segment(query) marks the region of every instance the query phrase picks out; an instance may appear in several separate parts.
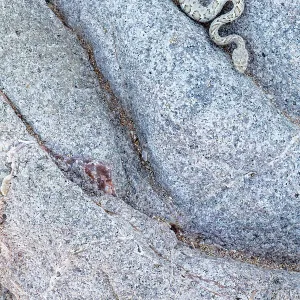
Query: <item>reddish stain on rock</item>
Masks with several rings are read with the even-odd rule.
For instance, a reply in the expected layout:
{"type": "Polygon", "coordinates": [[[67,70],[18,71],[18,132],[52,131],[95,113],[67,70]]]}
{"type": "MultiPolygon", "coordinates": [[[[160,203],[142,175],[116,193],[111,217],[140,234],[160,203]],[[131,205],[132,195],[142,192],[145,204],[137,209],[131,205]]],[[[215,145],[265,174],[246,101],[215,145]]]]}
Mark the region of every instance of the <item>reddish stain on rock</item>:
{"type": "Polygon", "coordinates": [[[110,194],[114,196],[116,196],[115,190],[112,181],[111,175],[111,171],[108,167],[103,164],[90,162],[91,163],[86,163],[84,167],[85,172],[89,177],[92,182],[97,184],[99,190],[101,190],[108,194],[110,194]]]}
{"type": "Polygon", "coordinates": [[[53,160],[69,179],[89,192],[102,191],[107,194],[111,195],[116,196],[116,192],[112,181],[111,170],[110,168],[101,162],[98,162],[90,159],[71,156],[62,155],[55,153],[50,149],[44,145],[41,147],[50,155],[53,160]]]}

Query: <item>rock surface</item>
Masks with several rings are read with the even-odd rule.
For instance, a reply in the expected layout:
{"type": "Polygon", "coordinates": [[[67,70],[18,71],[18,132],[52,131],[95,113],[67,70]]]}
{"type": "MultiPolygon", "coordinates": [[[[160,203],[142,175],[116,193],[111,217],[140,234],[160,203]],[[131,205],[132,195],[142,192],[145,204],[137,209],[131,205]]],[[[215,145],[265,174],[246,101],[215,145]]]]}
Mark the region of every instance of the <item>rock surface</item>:
{"type": "Polygon", "coordinates": [[[11,174],[5,193],[0,194],[0,299],[15,299],[300,299],[299,273],[280,270],[282,261],[288,269],[298,269],[299,250],[299,129],[274,108],[268,96],[247,77],[237,74],[231,65],[231,58],[208,41],[206,30],[189,20],[170,2],[132,0],[128,3],[103,1],[61,1],[56,5],[67,17],[67,22],[92,45],[97,64],[112,88],[102,78],[89,51],[89,57],[81,46],[86,44],[60,21],[43,1],[13,1],[2,5],[0,35],[2,39],[0,75],[0,185],[11,174]],[[59,157],[89,159],[110,166],[117,198],[91,188],[87,177],[60,163],[59,157]],[[232,249],[231,254],[242,250],[254,255],[257,266],[220,256],[218,251],[202,251],[212,243],[232,249]],[[273,259],[273,269],[260,267],[256,255],[273,259]]]}
{"type": "Polygon", "coordinates": [[[2,47],[3,54],[1,67],[0,84],[8,97],[12,99],[24,118],[31,124],[43,143],[55,153],[61,155],[96,160],[104,163],[113,170],[113,178],[118,195],[125,199],[130,192],[132,202],[142,211],[147,207],[147,211],[151,216],[160,213],[163,217],[172,219],[170,205],[166,205],[150,187],[146,179],[148,175],[142,170],[135,151],[132,147],[129,132],[126,126],[120,126],[118,108],[112,105],[112,97],[106,89],[100,89],[97,77],[89,61],[86,53],[79,43],[75,34],[65,28],[49,8],[38,14],[33,14],[32,10],[37,9],[45,2],[37,3],[25,2],[20,6],[19,1],[12,1],[2,12],[1,17],[5,25],[0,30],[4,40],[2,47]],[[16,12],[22,9],[21,18],[16,12]],[[27,9],[26,5],[31,5],[32,9],[27,9]]]}
{"type": "Polygon", "coordinates": [[[252,55],[249,71],[254,76],[254,80],[268,93],[271,100],[290,120],[299,125],[300,121],[300,55],[299,51],[300,37],[300,23],[299,18],[300,10],[299,1],[261,0],[246,0],[246,6],[245,15],[234,24],[233,31],[242,33],[248,42],[248,47],[251,49],[252,55]]]}
{"type": "MultiPolygon", "coordinates": [[[[110,196],[94,197],[88,196],[74,183],[68,180],[40,146],[35,143],[28,143],[14,154],[17,170],[9,194],[1,199],[6,218],[1,229],[0,277],[4,299],[192,299],[230,299],[234,297],[242,299],[296,299],[300,296],[299,274],[280,270],[273,271],[226,259],[208,257],[178,241],[166,223],[152,219],[128,206],[121,199],[110,196]]],[[[0,109],[3,117],[3,123],[17,126],[3,131],[11,142],[18,142],[22,138],[30,142],[30,136],[25,134],[20,122],[8,105],[0,102],[0,109]]]]}
{"type": "MultiPolygon", "coordinates": [[[[150,162],[157,180],[169,192],[179,212],[178,224],[187,232],[200,235],[206,242],[216,243],[227,248],[241,250],[284,262],[296,262],[299,258],[299,184],[299,127],[293,124],[282,111],[277,110],[270,98],[251,78],[237,73],[231,65],[231,58],[210,42],[207,36],[207,30],[186,17],[171,1],[162,2],[157,0],[147,1],[136,0],[128,2],[115,1],[113,6],[110,1],[60,1],[55,2],[56,6],[63,11],[68,23],[92,44],[97,62],[115,93],[134,120],[142,144],[148,150],[150,162]]],[[[289,64],[281,59],[287,49],[279,47],[269,62],[271,67],[265,69],[261,77],[274,77],[274,90],[279,80],[285,78],[289,64]]],[[[300,69],[293,69],[286,78],[293,82],[290,89],[281,85],[288,95],[295,94],[298,88],[296,76],[300,69]]],[[[261,6],[254,3],[251,9],[258,10],[250,15],[259,18],[261,6]]],[[[297,38],[297,29],[291,30],[294,37],[291,46],[297,38]]],[[[277,43],[288,43],[283,34],[277,43]]],[[[268,40],[268,50],[273,46],[273,40],[268,40]]],[[[278,3],[274,3],[274,11],[278,12],[278,3]]],[[[247,25],[247,14],[242,18],[247,25]]],[[[267,16],[263,29],[268,26],[267,16]]],[[[267,42],[267,37],[257,44],[267,42]]],[[[259,65],[258,53],[254,55],[259,65]]],[[[282,8],[283,19],[287,15],[282,8]]],[[[273,31],[272,22],[268,31],[273,31]]],[[[249,67],[255,69],[255,63],[249,67]]],[[[261,35],[256,30],[254,35],[261,35]]]]}

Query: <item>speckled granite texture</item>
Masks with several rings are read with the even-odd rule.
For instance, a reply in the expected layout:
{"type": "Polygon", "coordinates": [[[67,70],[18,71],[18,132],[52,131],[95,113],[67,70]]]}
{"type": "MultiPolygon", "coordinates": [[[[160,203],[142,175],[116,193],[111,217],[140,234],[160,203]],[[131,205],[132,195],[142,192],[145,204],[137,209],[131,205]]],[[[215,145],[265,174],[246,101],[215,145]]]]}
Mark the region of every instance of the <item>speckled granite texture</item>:
{"type": "Polygon", "coordinates": [[[299,70],[296,66],[299,52],[296,48],[299,22],[293,20],[299,7],[292,3],[247,1],[245,13],[232,30],[244,36],[251,51],[250,71],[243,76],[234,70],[230,55],[223,49],[212,44],[206,28],[187,18],[172,1],[107,1],[58,1],[52,4],[47,1],[14,0],[1,3],[0,50],[0,183],[12,173],[7,194],[0,195],[0,299],[220,299],[265,300],[300,299],[299,252],[299,176],[299,133],[297,105],[299,70]],[[111,179],[116,191],[116,197],[90,188],[91,174],[82,175],[75,161],[86,162],[93,160],[111,169],[111,179]],[[269,38],[277,27],[278,39],[269,38]],[[69,163],[61,164],[61,156],[69,163]]]}

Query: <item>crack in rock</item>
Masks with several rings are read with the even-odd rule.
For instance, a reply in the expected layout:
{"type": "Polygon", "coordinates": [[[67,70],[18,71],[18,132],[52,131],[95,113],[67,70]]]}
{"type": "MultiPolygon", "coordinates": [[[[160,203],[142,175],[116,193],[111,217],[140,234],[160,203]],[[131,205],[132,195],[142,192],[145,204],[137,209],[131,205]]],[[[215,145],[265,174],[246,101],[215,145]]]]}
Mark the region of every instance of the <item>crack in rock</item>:
{"type": "MultiPolygon", "coordinates": [[[[27,131],[36,141],[39,145],[52,159],[62,172],[63,171],[67,178],[81,187],[88,192],[96,195],[101,191],[110,195],[116,196],[115,188],[111,176],[111,169],[103,163],[94,161],[87,158],[73,157],[65,155],[61,155],[53,152],[50,148],[46,147],[42,139],[35,131],[28,121],[24,117],[16,106],[6,94],[0,89],[0,94],[5,102],[9,105],[25,126],[27,131]]],[[[3,180],[0,188],[0,192],[3,196],[7,195],[16,169],[15,154],[27,144],[31,144],[34,142],[21,141],[18,145],[12,147],[8,153],[8,157],[7,162],[12,165],[10,166],[11,172],[3,180]]]]}

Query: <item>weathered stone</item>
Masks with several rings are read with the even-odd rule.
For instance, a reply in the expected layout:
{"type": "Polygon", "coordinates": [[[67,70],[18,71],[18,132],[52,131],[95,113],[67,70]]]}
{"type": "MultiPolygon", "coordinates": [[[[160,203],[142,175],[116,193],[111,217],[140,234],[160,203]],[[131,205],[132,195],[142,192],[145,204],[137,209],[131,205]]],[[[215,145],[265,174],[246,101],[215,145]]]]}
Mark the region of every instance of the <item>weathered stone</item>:
{"type": "MultiPolygon", "coordinates": [[[[201,254],[197,249],[190,248],[179,242],[167,224],[150,218],[126,205],[122,200],[110,196],[96,197],[89,197],[75,184],[67,180],[45,152],[36,144],[28,144],[19,151],[16,156],[18,171],[6,200],[5,211],[7,218],[1,229],[0,244],[0,280],[7,291],[18,299],[192,299],[225,299],[230,298],[249,299],[297,299],[300,295],[299,274],[280,270],[272,271],[222,258],[210,258],[201,254]]],[[[10,134],[18,135],[17,131],[11,130],[10,134]]],[[[0,102],[1,110],[4,105],[0,102]]]]}
{"type": "MultiPolygon", "coordinates": [[[[112,96],[107,90],[99,88],[98,79],[89,61],[86,53],[79,43],[75,34],[65,28],[43,1],[13,1],[4,4],[0,14],[4,25],[0,29],[0,34],[3,38],[2,48],[3,54],[0,69],[0,85],[7,95],[14,103],[21,113],[23,118],[28,121],[43,142],[54,154],[92,160],[105,164],[112,170],[113,182],[118,196],[128,199],[127,194],[131,194],[130,203],[151,216],[160,214],[165,219],[173,220],[172,215],[172,207],[149,186],[147,173],[142,170],[136,154],[132,147],[129,132],[125,126],[120,126],[117,107],[111,107],[112,96]]],[[[67,174],[69,178],[77,179],[71,174],[67,174]]],[[[81,181],[76,182],[82,186],[81,181]]]]}
{"type": "MultiPolygon", "coordinates": [[[[251,78],[239,74],[233,69],[230,57],[210,42],[205,28],[192,21],[170,1],[115,1],[113,6],[110,1],[74,1],[56,0],[56,6],[63,11],[69,24],[88,39],[93,46],[98,64],[116,94],[133,117],[142,143],[148,150],[148,158],[155,172],[157,180],[170,192],[181,216],[177,220],[178,224],[191,233],[197,233],[206,240],[233,249],[244,250],[276,260],[295,262],[299,259],[299,232],[296,228],[300,213],[298,196],[299,192],[299,129],[274,107],[269,95],[259,88],[251,78]]],[[[282,62],[264,70],[278,81],[289,67],[286,63],[281,72],[277,70],[282,62]]],[[[274,41],[266,38],[262,39],[271,50],[274,41]]],[[[247,24],[247,10],[242,21],[247,24]]],[[[286,37],[282,36],[278,43],[283,43],[286,37]]],[[[259,39],[259,33],[255,30],[255,39],[259,39]]],[[[290,88],[299,89],[296,83],[290,88]]],[[[285,47],[279,57],[284,56],[285,47]]],[[[256,11],[258,18],[262,11],[256,11]]],[[[287,94],[293,91],[285,88],[287,94]]],[[[251,21],[253,25],[249,30],[258,23],[251,21]]],[[[268,63],[276,59],[276,54],[268,63]]],[[[269,26],[266,21],[263,28],[269,26]]],[[[254,6],[253,10],[262,6],[254,6]]],[[[274,29],[270,25],[269,32],[274,29]]]]}
{"type": "Polygon", "coordinates": [[[13,300],[14,298],[14,297],[10,292],[9,290],[8,290],[0,284],[0,299],[3,300],[13,300]]]}
{"type": "Polygon", "coordinates": [[[233,31],[242,33],[248,42],[248,46],[252,54],[252,58],[249,70],[255,80],[266,92],[270,94],[271,101],[290,119],[299,125],[300,121],[300,53],[299,49],[300,41],[300,25],[299,18],[300,10],[299,1],[261,0],[246,0],[246,6],[245,15],[234,24],[233,31]]]}
{"type": "Polygon", "coordinates": [[[1,84],[0,109],[0,185],[9,173],[12,177],[6,195],[0,195],[0,297],[7,299],[266,299],[300,299],[299,273],[263,268],[224,257],[206,256],[200,249],[191,246],[187,235],[182,237],[179,225],[184,226],[188,233],[199,232],[205,239],[237,250],[242,249],[276,259],[276,268],[286,252],[286,264],[297,260],[297,203],[299,158],[298,151],[298,129],[276,112],[266,96],[248,79],[236,74],[231,65],[230,57],[211,45],[204,30],[192,23],[170,3],[132,1],[128,3],[102,1],[101,3],[89,1],[61,5],[69,14],[69,22],[92,41],[99,66],[137,125],[137,133],[132,126],[120,127],[118,115],[120,107],[111,107],[116,104],[110,90],[100,87],[86,55],[74,33],[67,29],[42,1],[12,1],[2,4],[0,12],[2,45],[1,84]],[[71,162],[77,156],[103,162],[112,168],[112,179],[117,191],[116,197],[86,190],[83,179],[57,161],[69,154],[71,162]],[[128,127],[143,159],[151,163],[158,181],[153,181],[150,167],[143,169],[131,144],[128,127]],[[188,57],[200,66],[185,65],[188,57]],[[136,8],[142,13],[140,19],[132,13],[136,8]],[[107,35],[95,40],[95,36],[103,31],[107,35]],[[190,33],[197,28],[195,41],[190,33]],[[82,11],[80,5],[88,5],[82,11]]]}

